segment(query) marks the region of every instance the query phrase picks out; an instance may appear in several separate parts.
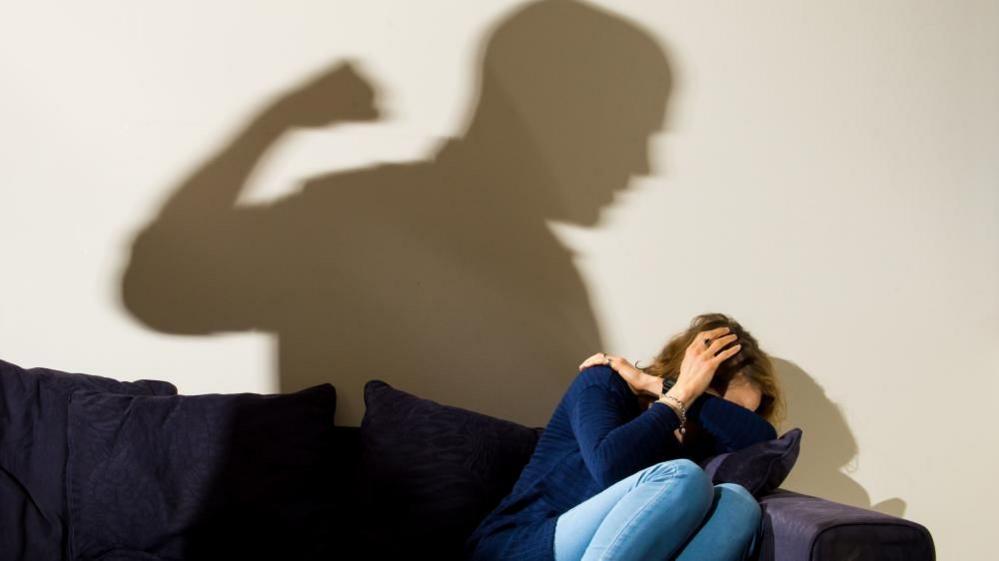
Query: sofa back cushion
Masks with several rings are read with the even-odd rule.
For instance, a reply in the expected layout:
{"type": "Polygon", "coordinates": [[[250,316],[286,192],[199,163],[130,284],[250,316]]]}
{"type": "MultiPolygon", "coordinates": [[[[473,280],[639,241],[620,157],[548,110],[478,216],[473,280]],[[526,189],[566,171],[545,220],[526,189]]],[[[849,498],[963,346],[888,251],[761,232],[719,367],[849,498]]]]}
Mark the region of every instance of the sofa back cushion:
{"type": "Polygon", "coordinates": [[[336,393],[332,385],[323,384],[289,394],[267,395],[245,393],[167,396],[142,396],[87,392],[74,392],[69,408],[67,483],[70,516],[69,535],[71,559],[332,559],[337,555],[336,500],[330,475],[335,469],[333,426],[336,393]]]}
{"type": "Polygon", "coordinates": [[[479,523],[510,491],[531,456],[541,430],[457,407],[445,405],[399,390],[380,380],[371,380],[364,387],[366,409],[360,427],[364,516],[368,542],[378,546],[371,554],[378,559],[397,558],[459,559],[464,541],[479,523]]]}
{"type": "Polygon", "coordinates": [[[96,375],[66,372],[47,368],[24,368],[0,359],[0,559],[6,554],[25,559],[62,559],[65,548],[64,534],[66,517],[65,468],[67,457],[66,425],[68,403],[73,392],[81,390],[137,395],[176,395],[176,387],[169,382],[156,380],[123,381],[96,375]]]}

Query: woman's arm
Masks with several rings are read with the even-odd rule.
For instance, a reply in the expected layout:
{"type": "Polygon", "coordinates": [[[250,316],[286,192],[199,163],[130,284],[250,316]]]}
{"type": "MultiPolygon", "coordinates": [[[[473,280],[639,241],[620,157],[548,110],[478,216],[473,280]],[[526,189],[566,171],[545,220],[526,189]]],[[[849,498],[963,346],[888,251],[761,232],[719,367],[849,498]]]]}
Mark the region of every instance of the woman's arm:
{"type": "MultiPolygon", "coordinates": [[[[580,448],[583,460],[593,477],[603,488],[641,469],[664,459],[682,457],[682,448],[672,432],[679,427],[679,419],[674,411],[663,403],[654,403],[629,421],[627,413],[627,404],[607,385],[596,383],[580,388],[569,412],[570,424],[580,448]]],[[[601,365],[593,368],[606,368],[601,365]]]]}
{"type": "Polygon", "coordinates": [[[688,417],[696,422],[713,437],[717,444],[715,454],[735,451],[757,443],[777,438],[776,429],[761,416],[738,404],[705,392],[689,408],[687,412],[688,417]]]}

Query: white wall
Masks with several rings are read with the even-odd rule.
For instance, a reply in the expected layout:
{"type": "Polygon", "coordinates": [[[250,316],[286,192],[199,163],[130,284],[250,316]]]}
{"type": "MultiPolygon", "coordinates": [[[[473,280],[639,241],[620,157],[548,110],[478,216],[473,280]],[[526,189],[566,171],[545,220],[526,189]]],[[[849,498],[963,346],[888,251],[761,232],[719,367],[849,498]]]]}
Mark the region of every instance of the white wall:
{"type": "MultiPolygon", "coordinates": [[[[579,272],[603,348],[580,348],[593,334],[558,340],[558,385],[586,355],[603,349],[646,361],[697,313],[722,310],[743,323],[776,358],[790,394],[790,426],[804,428],[802,457],[784,487],[910,518],[932,530],[940,559],[989,559],[999,463],[992,416],[999,366],[999,8],[996,2],[600,2],[663,48],[674,82],[663,130],[649,139],[650,175],[636,175],[591,222],[550,215],[545,223],[566,250],[556,256],[579,272]]],[[[324,379],[338,386],[342,424],[358,424],[362,380],[379,377],[415,393],[533,424],[543,423],[558,395],[486,392],[467,366],[474,363],[451,333],[427,360],[457,367],[445,376],[398,374],[390,357],[409,343],[398,335],[337,350],[356,375],[330,363],[314,378],[282,383],[273,321],[238,329],[156,329],[126,306],[121,287],[133,242],[182,182],[235,139],[270,102],[321,69],[350,57],[374,84],[382,117],[375,122],[290,131],[264,153],[240,196],[241,204],[267,204],[292,193],[308,178],[388,162],[426,162],[444,137],[461,136],[476,108],[479,59],[494,27],[524,4],[509,1],[359,2],[176,2],[154,6],[116,0],[84,3],[36,2],[7,7],[0,23],[0,207],[4,234],[0,239],[0,357],[25,366],[44,366],[129,379],[158,378],[174,381],[184,393],[288,390],[324,379]]],[[[504,337],[470,338],[500,354],[544,362],[543,347],[504,337]]],[[[372,326],[398,321],[395,308],[359,308],[372,326]]],[[[439,323],[407,358],[448,333],[439,323]]],[[[463,275],[463,261],[456,260],[448,275],[463,275]]],[[[551,25],[552,42],[566,29],[551,25]]]]}

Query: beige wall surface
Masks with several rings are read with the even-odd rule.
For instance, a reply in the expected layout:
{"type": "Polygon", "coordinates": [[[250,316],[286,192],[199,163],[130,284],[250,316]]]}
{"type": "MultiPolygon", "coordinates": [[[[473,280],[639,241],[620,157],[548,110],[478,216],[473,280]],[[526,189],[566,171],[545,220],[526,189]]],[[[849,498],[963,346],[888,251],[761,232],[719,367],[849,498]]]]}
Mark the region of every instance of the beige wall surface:
{"type": "Polygon", "coordinates": [[[999,354],[999,3],[988,1],[791,2],[559,1],[174,2],[156,4],[107,0],[82,3],[44,1],[6,5],[0,24],[0,209],[4,220],[0,246],[0,358],[27,366],[173,381],[183,393],[289,391],[328,381],[339,390],[337,423],[357,426],[363,413],[362,384],[374,377],[426,397],[541,427],[583,358],[602,349],[646,362],[697,313],[720,311],[742,322],[775,358],[791,404],[785,425],[804,429],[801,458],[784,487],[916,520],[932,530],[940,560],[990,560],[999,453],[994,428],[999,354]]]}

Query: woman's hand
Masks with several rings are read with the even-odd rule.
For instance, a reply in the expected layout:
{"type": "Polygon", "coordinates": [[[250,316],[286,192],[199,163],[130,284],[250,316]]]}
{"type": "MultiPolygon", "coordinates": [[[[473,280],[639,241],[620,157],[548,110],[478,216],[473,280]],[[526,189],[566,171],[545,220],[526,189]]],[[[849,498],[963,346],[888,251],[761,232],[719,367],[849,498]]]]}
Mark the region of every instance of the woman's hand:
{"type": "Polygon", "coordinates": [[[726,334],[731,330],[727,325],[712,330],[700,332],[686,348],[685,353],[675,387],[680,389],[687,397],[686,403],[691,403],[708,389],[719,364],[739,351],[742,345],[737,344],[726,348],[724,347],[738,338],[735,334],[726,334]],[[710,344],[705,345],[706,339],[710,344]]]}
{"type": "Polygon", "coordinates": [[[661,386],[661,379],[643,372],[633,365],[626,358],[600,353],[596,353],[582,362],[578,370],[582,370],[590,366],[602,364],[609,366],[624,379],[633,393],[637,395],[646,395],[654,397],[658,397],[661,386]]]}

